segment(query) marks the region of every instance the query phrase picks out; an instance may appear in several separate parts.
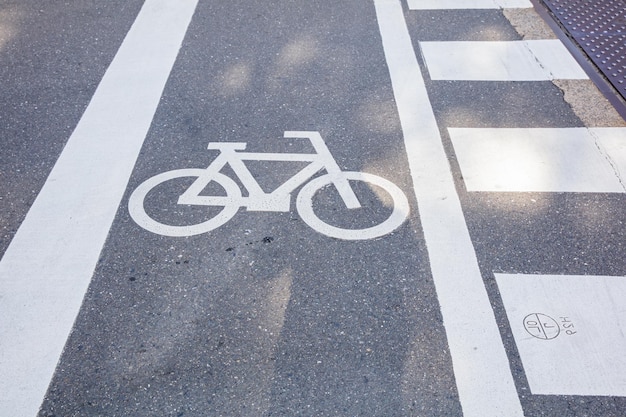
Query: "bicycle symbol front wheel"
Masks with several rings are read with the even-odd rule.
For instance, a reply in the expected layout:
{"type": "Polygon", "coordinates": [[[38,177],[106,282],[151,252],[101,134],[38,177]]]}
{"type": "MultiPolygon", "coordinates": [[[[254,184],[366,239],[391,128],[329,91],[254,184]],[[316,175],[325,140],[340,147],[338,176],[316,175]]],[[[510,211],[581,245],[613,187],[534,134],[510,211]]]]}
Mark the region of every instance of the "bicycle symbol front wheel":
{"type": "Polygon", "coordinates": [[[341,173],[344,179],[369,183],[379,187],[386,191],[392,198],[393,206],[391,214],[383,221],[375,226],[358,229],[348,229],[331,225],[320,219],[313,210],[313,199],[315,194],[322,189],[333,183],[333,178],[329,173],[314,179],[305,185],[298,194],[296,205],[299,214],[305,223],[315,230],[330,237],[346,240],[363,240],[372,239],[383,236],[393,231],[403,224],[409,214],[409,204],[405,195],[397,185],[383,178],[372,174],[360,172],[345,171],[341,173]]]}
{"type": "Polygon", "coordinates": [[[138,186],[129,198],[128,206],[130,215],[136,223],[148,231],[165,236],[178,237],[192,236],[211,231],[226,223],[236,214],[240,207],[241,191],[236,183],[228,177],[220,173],[214,173],[212,179],[226,191],[226,196],[203,197],[205,202],[201,205],[223,208],[216,215],[205,221],[190,225],[170,225],[156,220],[147,213],[144,203],[147,195],[156,187],[170,180],[187,177],[198,177],[205,173],[205,169],[180,169],[162,173],[150,178],[138,186]]]}

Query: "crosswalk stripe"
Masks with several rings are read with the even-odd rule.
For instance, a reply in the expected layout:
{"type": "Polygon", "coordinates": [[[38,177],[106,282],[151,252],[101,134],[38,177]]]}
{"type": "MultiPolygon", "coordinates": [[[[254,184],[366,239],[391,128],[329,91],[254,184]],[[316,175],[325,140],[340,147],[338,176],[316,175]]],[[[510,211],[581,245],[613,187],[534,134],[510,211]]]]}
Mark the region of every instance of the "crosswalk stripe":
{"type": "Polygon", "coordinates": [[[420,47],[432,80],[506,81],[537,81],[559,79],[588,79],[587,75],[559,40],[550,39],[548,40],[501,41],[466,41],[434,42],[420,42],[420,47]]]}
{"type": "MultiPolygon", "coordinates": [[[[626,316],[616,301],[626,297],[625,277],[501,274],[495,276],[528,383],[533,394],[553,395],[626,396],[626,363],[623,353],[626,349],[625,327],[626,316]]],[[[447,128],[468,191],[547,192],[596,192],[626,193],[626,128],[500,129],[447,128]]],[[[584,79],[588,77],[561,43],[556,40],[505,42],[420,42],[421,52],[432,80],[501,81],[543,81],[559,79],[584,79]]],[[[459,9],[533,7],[488,0],[407,0],[411,9],[459,9]]]]}
{"type": "Polygon", "coordinates": [[[528,0],[407,0],[409,9],[414,10],[435,10],[458,9],[493,9],[516,8],[533,8],[532,3],[528,0]]]}
{"type": "Polygon", "coordinates": [[[15,417],[32,417],[37,414],[97,263],[101,251],[170,72],[198,0],[147,0],[106,72],[87,108],[40,192],[0,262],[0,411],[0,415],[15,417]]]}
{"type": "Polygon", "coordinates": [[[402,7],[399,0],[375,0],[376,11],[385,54],[399,115],[431,268],[448,340],[459,397],[464,415],[470,417],[524,416],[492,308],[483,281],[439,131],[404,18],[402,7]]]}
{"type": "Polygon", "coordinates": [[[510,192],[567,192],[622,193],[626,192],[624,174],[626,174],[626,128],[447,128],[463,175],[467,191],[510,192]]]}
{"type": "Polygon", "coordinates": [[[495,277],[502,297],[506,312],[532,394],[554,395],[626,396],[626,310],[623,306],[623,301],[626,297],[626,277],[616,276],[547,275],[539,274],[533,275],[496,273],[495,277]]]}

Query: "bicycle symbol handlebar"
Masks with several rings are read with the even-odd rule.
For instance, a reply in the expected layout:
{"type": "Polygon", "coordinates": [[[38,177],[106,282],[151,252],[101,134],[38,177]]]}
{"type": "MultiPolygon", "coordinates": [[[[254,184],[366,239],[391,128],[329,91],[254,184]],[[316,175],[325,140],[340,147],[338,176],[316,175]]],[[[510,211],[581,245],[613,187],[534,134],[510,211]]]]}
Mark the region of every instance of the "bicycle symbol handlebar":
{"type": "Polygon", "coordinates": [[[371,239],[386,235],[403,224],[409,214],[409,203],[403,192],[393,183],[381,177],[367,173],[341,170],[319,133],[314,131],[286,131],[283,137],[309,139],[316,153],[264,153],[244,152],[247,144],[243,142],[210,142],[207,149],[220,150],[219,154],[207,168],[201,169],[190,168],[168,171],[150,178],[138,186],[130,196],[128,206],[130,215],[138,225],[151,232],[162,235],[176,237],[190,236],[208,232],[225,224],[243,207],[250,211],[285,212],[290,211],[291,193],[297,188],[304,185],[297,195],[296,208],[303,221],[315,230],[330,237],[347,240],[360,240],[371,239]],[[313,198],[318,191],[330,185],[334,185],[347,209],[360,209],[361,204],[349,181],[362,181],[382,188],[390,195],[393,203],[392,213],[381,223],[370,227],[355,229],[349,229],[333,226],[320,219],[313,210],[313,198]],[[178,198],[178,205],[218,207],[220,211],[210,219],[191,225],[173,225],[158,221],[146,212],[145,203],[146,196],[155,188],[168,181],[185,177],[197,178],[178,198]],[[282,161],[309,162],[306,166],[270,193],[264,192],[243,161],[282,161]],[[228,164],[246,190],[249,196],[244,197],[240,188],[234,180],[220,172],[228,164]],[[220,184],[226,195],[202,195],[203,191],[212,183],[220,184]],[[324,175],[310,179],[323,170],[327,171],[324,175]]]}

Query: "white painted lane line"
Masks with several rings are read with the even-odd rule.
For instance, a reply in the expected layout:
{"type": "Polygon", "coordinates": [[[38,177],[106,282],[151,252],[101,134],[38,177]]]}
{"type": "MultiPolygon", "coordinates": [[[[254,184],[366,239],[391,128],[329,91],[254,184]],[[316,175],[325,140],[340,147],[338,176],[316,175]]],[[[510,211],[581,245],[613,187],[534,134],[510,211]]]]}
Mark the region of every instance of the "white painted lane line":
{"type": "Polygon", "coordinates": [[[435,10],[458,9],[493,9],[516,8],[532,8],[533,6],[529,0],[407,0],[409,9],[414,10],[435,10]]]}
{"type": "Polygon", "coordinates": [[[36,415],[79,309],[134,165],[198,0],[147,0],[141,10],[37,198],[0,262],[0,394],[0,415],[32,417],[36,415]]]}
{"type": "Polygon", "coordinates": [[[509,364],[477,261],[438,128],[411,42],[399,0],[375,0],[379,26],[398,110],[431,266],[432,274],[440,304],[449,344],[458,391],[464,415],[468,417],[515,417],[523,414],[509,364]]]}
{"type": "Polygon", "coordinates": [[[626,192],[624,174],[626,174],[626,128],[448,128],[462,173],[468,191],[505,192],[587,192],[622,193],[626,192]]]}
{"type": "Polygon", "coordinates": [[[626,277],[546,275],[495,274],[498,285],[532,394],[559,395],[626,396],[626,309],[623,304],[626,297],[626,277]]]}
{"type": "Polygon", "coordinates": [[[547,40],[503,41],[464,41],[442,42],[420,42],[420,47],[430,75],[431,80],[505,81],[537,81],[559,79],[588,79],[586,74],[560,41],[556,39],[547,40]]]}

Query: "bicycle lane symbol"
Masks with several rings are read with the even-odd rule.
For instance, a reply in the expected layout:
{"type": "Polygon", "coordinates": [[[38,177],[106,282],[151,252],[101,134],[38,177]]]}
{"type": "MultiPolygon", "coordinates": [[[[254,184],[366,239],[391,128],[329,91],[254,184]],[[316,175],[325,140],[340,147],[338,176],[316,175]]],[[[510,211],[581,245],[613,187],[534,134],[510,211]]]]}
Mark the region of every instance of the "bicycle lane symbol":
{"type": "Polygon", "coordinates": [[[290,212],[291,193],[297,188],[304,184],[296,199],[296,209],[304,222],[318,232],[330,237],[346,240],[365,240],[380,237],[390,233],[403,224],[409,213],[408,199],[397,185],[381,177],[366,172],[342,171],[319,133],[315,131],[286,131],[283,137],[295,139],[309,139],[316,153],[265,153],[243,152],[247,144],[243,142],[210,142],[207,149],[220,150],[219,154],[207,168],[188,168],[169,171],[153,176],[138,186],[130,196],[128,206],[130,215],[137,224],[150,232],[166,236],[179,237],[191,236],[209,232],[225,224],[244,206],[248,211],[290,212]],[[349,181],[360,181],[380,187],[388,193],[392,201],[391,214],[379,224],[367,228],[350,229],[334,226],[322,220],[313,210],[313,199],[317,192],[332,184],[348,209],[358,209],[362,206],[349,181]],[[155,219],[146,211],[145,202],[147,195],[156,187],[168,181],[185,177],[196,178],[177,200],[178,205],[217,207],[219,212],[207,220],[192,225],[170,225],[155,219]],[[273,191],[268,193],[264,192],[243,161],[271,161],[308,162],[306,166],[273,191]],[[240,188],[234,180],[220,172],[227,164],[246,189],[249,196],[244,197],[240,188]],[[226,195],[201,195],[212,181],[220,185],[226,195]],[[321,170],[327,171],[324,175],[313,178],[321,170]]]}

